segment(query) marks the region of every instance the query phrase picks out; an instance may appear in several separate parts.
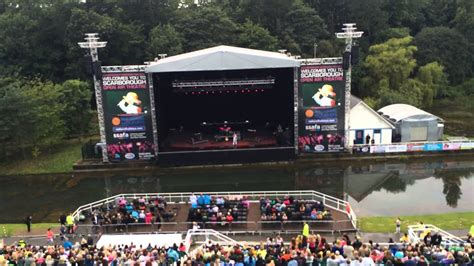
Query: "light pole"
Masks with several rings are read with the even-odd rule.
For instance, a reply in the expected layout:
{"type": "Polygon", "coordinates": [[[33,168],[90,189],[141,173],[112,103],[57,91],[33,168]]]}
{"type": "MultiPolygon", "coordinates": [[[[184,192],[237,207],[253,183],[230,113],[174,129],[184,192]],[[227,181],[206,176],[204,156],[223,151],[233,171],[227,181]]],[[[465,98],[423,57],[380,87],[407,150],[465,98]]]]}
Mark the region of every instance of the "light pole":
{"type": "Polygon", "coordinates": [[[316,58],[317,50],[317,46],[318,46],[316,42],[314,44],[314,58],[316,58]]]}
{"type": "Polygon", "coordinates": [[[350,108],[351,86],[351,62],[352,40],[355,38],[359,38],[363,35],[363,31],[356,31],[355,23],[345,23],[343,29],[342,27],[343,32],[336,33],[337,38],[345,39],[345,53],[349,53],[349,56],[347,58],[348,62],[347,63],[348,67],[346,71],[345,96],[345,123],[344,127],[345,131],[344,145],[345,149],[349,149],[349,138],[350,108]]]}
{"type": "Polygon", "coordinates": [[[101,84],[97,75],[97,70],[93,65],[98,62],[98,48],[102,48],[106,46],[108,42],[99,42],[98,33],[86,33],[85,42],[78,42],[79,46],[84,49],[89,49],[90,55],[92,60],[93,70],[93,78],[97,109],[98,115],[99,126],[100,138],[102,149],[102,158],[103,162],[109,162],[106,144],[106,138],[104,118],[103,102],[101,88],[101,84]]]}

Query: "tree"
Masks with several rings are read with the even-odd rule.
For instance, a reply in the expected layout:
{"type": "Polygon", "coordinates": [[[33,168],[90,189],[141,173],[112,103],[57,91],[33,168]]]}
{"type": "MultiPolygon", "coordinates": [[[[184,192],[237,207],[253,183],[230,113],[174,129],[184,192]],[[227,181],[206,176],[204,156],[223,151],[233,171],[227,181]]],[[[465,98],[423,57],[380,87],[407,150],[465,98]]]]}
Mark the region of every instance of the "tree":
{"type": "Polygon", "coordinates": [[[284,25],[284,31],[299,45],[299,50],[295,51],[289,50],[292,52],[304,56],[309,56],[313,54],[313,48],[316,41],[325,38],[328,34],[326,30],[326,27],[323,21],[313,9],[303,4],[299,4],[296,2],[292,7],[291,11],[289,11],[285,18],[284,25]]]}
{"type": "Polygon", "coordinates": [[[423,11],[426,6],[425,1],[421,0],[412,1],[410,0],[386,0],[384,9],[388,15],[388,22],[391,27],[406,27],[410,28],[412,33],[417,33],[420,29],[424,27],[425,23],[425,19],[423,11]]]}
{"type": "Polygon", "coordinates": [[[456,15],[457,8],[458,4],[457,5],[458,0],[428,0],[423,12],[426,19],[426,25],[430,27],[439,26],[447,26],[451,25],[456,15]]]}
{"type": "Polygon", "coordinates": [[[145,41],[141,26],[136,24],[126,24],[122,23],[116,19],[106,15],[102,15],[94,11],[75,8],[71,11],[71,16],[65,28],[65,40],[67,64],[65,68],[65,79],[74,79],[79,78],[84,80],[90,78],[85,72],[83,66],[83,56],[85,51],[78,46],[77,42],[84,41],[84,34],[90,32],[98,32],[102,40],[108,41],[107,48],[100,50],[100,55],[101,61],[108,65],[138,64],[142,64],[146,59],[144,55],[145,49],[145,41]]]}
{"type": "Polygon", "coordinates": [[[466,37],[471,43],[474,42],[474,34],[473,30],[474,26],[474,2],[471,0],[460,0],[457,2],[457,6],[455,18],[453,19],[454,27],[466,37]]]}
{"type": "Polygon", "coordinates": [[[80,137],[86,133],[87,133],[93,113],[90,104],[92,95],[91,88],[90,90],[91,85],[83,81],[77,80],[68,80],[60,85],[61,89],[60,91],[59,100],[63,105],[61,114],[61,118],[64,122],[66,128],[65,135],[69,137],[79,136],[80,137]]]}
{"type": "Polygon", "coordinates": [[[275,51],[279,48],[277,46],[278,42],[277,38],[271,35],[269,31],[262,27],[250,21],[245,22],[240,28],[240,33],[238,36],[236,44],[239,46],[253,49],[257,49],[271,51],[275,51]]]}
{"type": "Polygon", "coordinates": [[[219,8],[215,6],[209,6],[205,6],[184,8],[179,10],[173,22],[173,24],[179,34],[186,40],[183,44],[183,49],[188,52],[200,49],[208,48],[213,46],[226,44],[231,45],[235,43],[238,29],[236,24],[219,8]]]}
{"type": "Polygon", "coordinates": [[[452,29],[445,27],[435,27],[431,28],[426,28],[416,35],[415,40],[415,45],[419,48],[416,54],[416,58],[419,63],[423,65],[435,61],[446,67],[446,71],[449,81],[454,85],[462,83],[468,76],[472,75],[473,59],[473,54],[469,52],[470,46],[465,37],[454,29],[452,29]]]}
{"type": "Polygon", "coordinates": [[[28,137],[24,142],[30,149],[35,149],[44,148],[48,149],[53,145],[59,142],[65,135],[66,128],[62,117],[64,106],[60,100],[61,98],[61,86],[54,84],[51,82],[42,82],[38,80],[32,80],[24,83],[20,90],[25,104],[29,108],[31,113],[27,120],[28,121],[22,121],[21,130],[23,130],[28,137]]]}
{"type": "Polygon", "coordinates": [[[369,50],[369,54],[364,61],[363,66],[367,74],[362,80],[362,88],[361,92],[363,96],[367,96],[376,95],[378,90],[382,87],[386,87],[387,90],[392,90],[396,91],[400,89],[403,83],[410,77],[416,66],[416,61],[413,57],[414,53],[417,49],[415,46],[411,45],[413,39],[412,36],[398,39],[396,38],[391,39],[384,43],[371,46],[369,50]]]}
{"type": "Polygon", "coordinates": [[[402,38],[410,36],[410,29],[405,27],[400,27],[402,28],[388,28],[381,31],[377,33],[376,37],[375,35],[374,43],[382,43],[387,41],[392,38],[402,38]]]}
{"type": "Polygon", "coordinates": [[[149,40],[149,44],[147,48],[147,57],[151,59],[157,57],[159,53],[164,53],[170,56],[179,54],[183,52],[183,44],[184,40],[180,34],[176,30],[173,26],[168,24],[164,25],[159,25],[155,27],[151,30],[149,40]]]}
{"type": "MultiPolygon", "coordinates": [[[[447,77],[444,71],[444,67],[437,62],[432,62],[419,68],[417,72],[417,79],[424,84],[431,88],[434,97],[438,97],[438,92],[442,90],[446,86],[448,85],[447,77]]],[[[430,101],[428,98],[426,104],[430,101]]]]}
{"type": "Polygon", "coordinates": [[[48,82],[42,82],[38,80],[27,81],[10,78],[5,78],[0,80],[0,113],[9,115],[0,116],[0,147],[2,147],[0,157],[4,156],[7,158],[15,157],[21,155],[24,159],[32,152],[38,156],[40,149],[48,149],[64,137],[65,129],[64,122],[61,118],[63,111],[63,104],[60,99],[61,86],[48,82]]]}
{"type": "Polygon", "coordinates": [[[404,103],[416,106],[425,107],[431,106],[433,99],[436,95],[440,87],[446,85],[446,77],[443,71],[443,67],[435,62],[426,65],[418,69],[417,78],[412,78],[417,66],[413,53],[418,49],[411,44],[413,37],[406,37],[399,39],[393,38],[384,43],[371,46],[369,50],[369,54],[364,61],[363,68],[366,74],[361,81],[362,85],[361,94],[365,97],[369,97],[374,105],[378,107],[396,103],[404,103]]]}
{"type": "Polygon", "coordinates": [[[381,31],[387,28],[388,24],[388,17],[387,12],[383,10],[383,6],[384,0],[361,0],[357,1],[348,1],[348,17],[349,17],[348,21],[352,21],[357,22],[357,26],[360,30],[364,31],[364,35],[368,37],[370,40],[374,40],[375,36],[381,31]]]}
{"type": "Polygon", "coordinates": [[[343,23],[347,23],[348,11],[348,6],[346,1],[342,0],[304,0],[310,7],[314,9],[323,20],[327,26],[327,29],[330,35],[332,35],[336,32],[340,31],[340,27],[341,27],[343,23]]]}

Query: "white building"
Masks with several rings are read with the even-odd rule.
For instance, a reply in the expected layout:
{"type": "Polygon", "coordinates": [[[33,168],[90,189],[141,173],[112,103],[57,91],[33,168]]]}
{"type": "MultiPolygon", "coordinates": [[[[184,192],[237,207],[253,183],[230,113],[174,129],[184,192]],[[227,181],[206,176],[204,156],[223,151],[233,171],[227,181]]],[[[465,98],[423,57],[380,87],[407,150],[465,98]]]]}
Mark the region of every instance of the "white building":
{"type": "Polygon", "coordinates": [[[395,132],[399,138],[401,142],[428,141],[436,141],[442,139],[444,128],[444,120],[441,118],[408,104],[393,104],[384,107],[378,110],[378,113],[392,123],[396,128],[395,132]]]}
{"type": "Polygon", "coordinates": [[[368,144],[367,141],[370,137],[369,143],[373,141],[374,144],[392,144],[392,133],[395,127],[360,99],[351,95],[350,104],[349,141],[350,145],[357,144],[368,144]]]}

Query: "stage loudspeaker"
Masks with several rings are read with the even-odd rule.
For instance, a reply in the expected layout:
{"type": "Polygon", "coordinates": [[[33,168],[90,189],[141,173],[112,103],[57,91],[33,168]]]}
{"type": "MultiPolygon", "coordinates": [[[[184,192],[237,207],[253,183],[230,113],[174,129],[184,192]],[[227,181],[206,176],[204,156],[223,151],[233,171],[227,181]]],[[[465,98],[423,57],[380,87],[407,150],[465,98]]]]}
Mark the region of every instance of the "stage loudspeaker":
{"type": "Polygon", "coordinates": [[[343,57],[343,68],[344,70],[348,70],[350,67],[350,59],[351,55],[350,52],[344,52],[343,57]]]}
{"type": "Polygon", "coordinates": [[[86,72],[88,75],[92,75],[93,73],[92,61],[92,57],[89,55],[85,55],[83,59],[86,72]]]}
{"type": "Polygon", "coordinates": [[[359,47],[357,46],[353,46],[352,49],[351,60],[351,64],[353,65],[357,65],[359,62],[359,47]]]}
{"type": "Polygon", "coordinates": [[[101,79],[102,75],[101,66],[101,61],[95,61],[97,62],[93,62],[93,73],[97,79],[101,79]]]}

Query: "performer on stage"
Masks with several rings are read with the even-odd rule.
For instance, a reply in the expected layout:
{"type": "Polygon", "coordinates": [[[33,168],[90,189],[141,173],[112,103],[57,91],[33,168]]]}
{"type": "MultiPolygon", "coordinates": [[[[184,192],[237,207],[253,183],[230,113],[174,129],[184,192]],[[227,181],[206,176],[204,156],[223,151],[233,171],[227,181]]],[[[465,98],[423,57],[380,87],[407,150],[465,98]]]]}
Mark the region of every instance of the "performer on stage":
{"type": "Polygon", "coordinates": [[[236,148],[238,143],[238,136],[236,132],[234,132],[233,135],[232,140],[232,144],[234,148],[236,148]]]}

